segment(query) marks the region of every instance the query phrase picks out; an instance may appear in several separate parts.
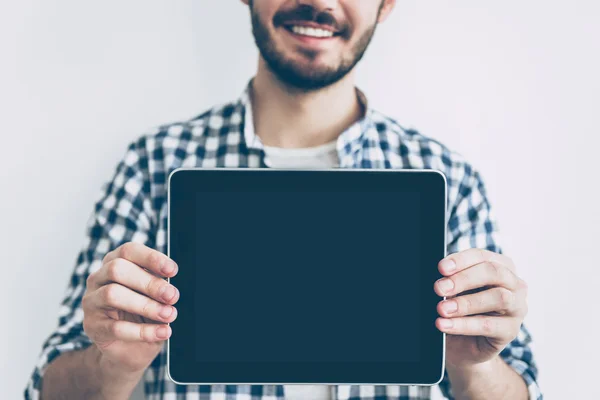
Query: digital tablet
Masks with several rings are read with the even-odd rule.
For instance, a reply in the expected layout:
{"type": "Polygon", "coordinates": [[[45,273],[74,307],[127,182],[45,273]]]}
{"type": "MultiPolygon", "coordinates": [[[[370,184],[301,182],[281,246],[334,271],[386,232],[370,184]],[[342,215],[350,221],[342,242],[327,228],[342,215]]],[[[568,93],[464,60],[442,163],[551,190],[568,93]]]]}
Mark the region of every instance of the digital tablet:
{"type": "Polygon", "coordinates": [[[367,169],[294,170],[259,168],[181,168],[170,173],[168,181],[168,255],[179,265],[179,273],[169,281],[179,289],[178,318],[171,324],[172,334],[167,344],[167,374],[177,384],[314,384],[433,385],[443,379],[445,336],[435,326],[437,303],[442,299],[434,293],[434,282],[441,277],[436,265],[446,256],[446,231],[447,183],[443,173],[435,170],[367,169]]]}

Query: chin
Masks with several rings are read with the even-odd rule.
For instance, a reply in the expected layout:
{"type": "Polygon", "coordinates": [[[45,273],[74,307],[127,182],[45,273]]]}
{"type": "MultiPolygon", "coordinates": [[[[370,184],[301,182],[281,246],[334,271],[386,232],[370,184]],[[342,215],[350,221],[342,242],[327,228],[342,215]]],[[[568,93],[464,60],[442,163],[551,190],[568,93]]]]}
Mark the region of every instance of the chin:
{"type": "Polygon", "coordinates": [[[324,72],[334,70],[338,68],[340,63],[327,62],[324,58],[333,58],[328,54],[322,54],[315,56],[308,55],[296,52],[293,56],[287,57],[286,64],[291,65],[299,66],[302,70],[306,70],[310,73],[314,73],[315,71],[324,72]]]}

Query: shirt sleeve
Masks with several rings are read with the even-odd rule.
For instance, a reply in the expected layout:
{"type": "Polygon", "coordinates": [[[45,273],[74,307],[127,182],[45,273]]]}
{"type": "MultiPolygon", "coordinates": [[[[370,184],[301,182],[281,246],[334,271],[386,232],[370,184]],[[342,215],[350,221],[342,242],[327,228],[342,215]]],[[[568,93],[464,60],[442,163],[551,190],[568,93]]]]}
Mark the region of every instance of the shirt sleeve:
{"type": "Polygon", "coordinates": [[[150,189],[148,175],[143,167],[148,164],[140,145],[132,143],[117,166],[111,180],[102,185],[100,198],[95,204],[86,226],[84,243],[76,259],[76,263],[59,310],[58,325],[43,344],[39,358],[24,391],[25,399],[40,399],[43,376],[50,363],[62,353],[83,349],[92,343],[83,330],[83,315],[81,301],[86,288],[86,280],[90,273],[100,268],[104,255],[125,242],[135,241],[151,246],[154,242],[152,214],[152,204],[150,200],[150,189]]]}
{"type": "MultiPolygon", "coordinates": [[[[447,246],[447,253],[451,254],[471,248],[480,248],[502,254],[498,238],[498,225],[486,193],[486,189],[480,173],[467,164],[465,164],[463,177],[458,185],[455,203],[449,203],[449,212],[447,246]]],[[[530,345],[532,340],[529,332],[523,323],[517,337],[507,345],[500,355],[504,361],[518,373],[526,381],[530,400],[542,400],[543,397],[537,382],[538,371],[530,345]]],[[[446,371],[439,387],[446,398],[454,399],[449,379],[446,371]]]]}

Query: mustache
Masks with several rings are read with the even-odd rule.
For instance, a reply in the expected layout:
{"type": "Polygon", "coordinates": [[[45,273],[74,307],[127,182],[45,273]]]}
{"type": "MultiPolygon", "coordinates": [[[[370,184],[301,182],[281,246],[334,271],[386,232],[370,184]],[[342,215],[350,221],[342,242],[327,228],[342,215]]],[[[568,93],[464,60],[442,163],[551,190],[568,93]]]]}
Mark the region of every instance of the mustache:
{"type": "Polygon", "coordinates": [[[318,11],[313,7],[309,5],[301,5],[293,9],[281,11],[277,12],[273,18],[273,22],[276,27],[281,26],[287,22],[293,21],[298,22],[306,21],[307,22],[314,22],[318,24],[328,26],[343,35],[349,30],[347,24],[340,24],[332,14],[326,11],[318,11]]]}

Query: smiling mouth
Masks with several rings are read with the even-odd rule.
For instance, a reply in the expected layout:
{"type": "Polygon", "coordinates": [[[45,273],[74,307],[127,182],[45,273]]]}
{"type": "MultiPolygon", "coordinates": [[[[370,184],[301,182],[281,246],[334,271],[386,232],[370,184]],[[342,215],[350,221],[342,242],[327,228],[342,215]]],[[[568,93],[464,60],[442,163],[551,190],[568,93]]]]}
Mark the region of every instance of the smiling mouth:
{"type": "Polygon", "coordinates": [[[319,38],[323,39],[335,37],[340,35],[341,33],[330,30],[318,27],[307,26],[299,25],[284,25],[283,27],[290,32],[298,35],[303,36],[315,38],[319,38]]]}

